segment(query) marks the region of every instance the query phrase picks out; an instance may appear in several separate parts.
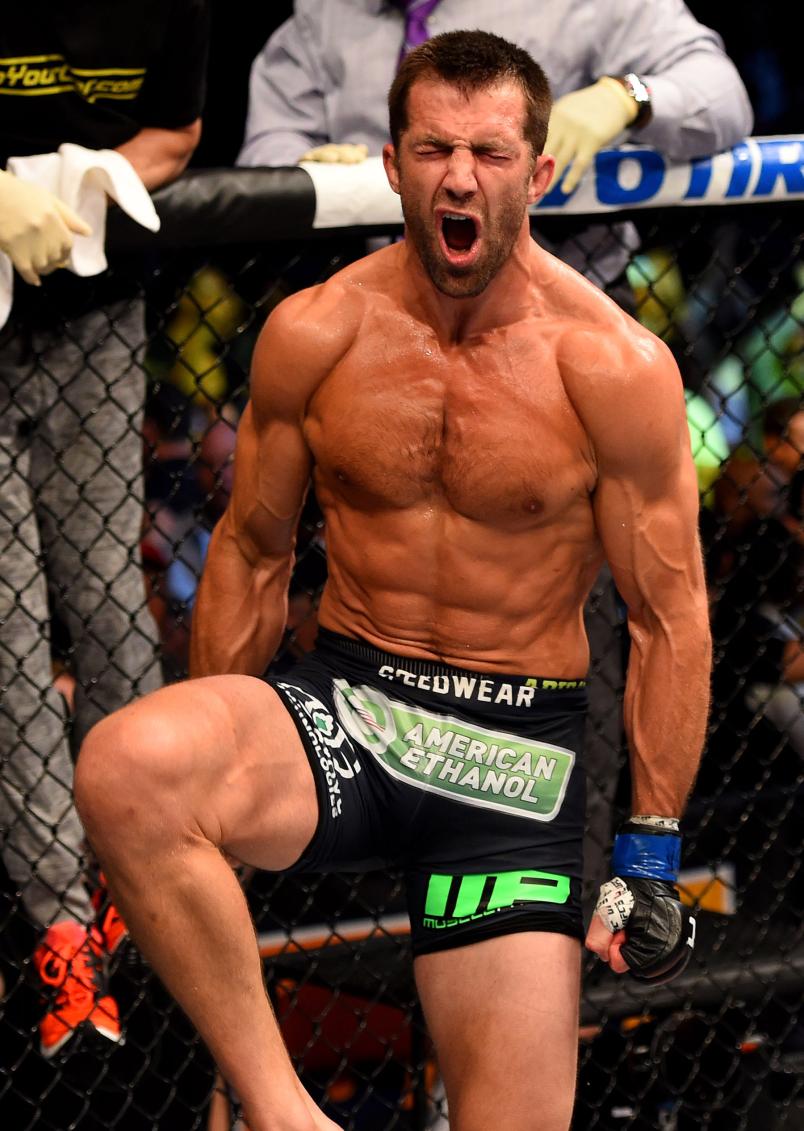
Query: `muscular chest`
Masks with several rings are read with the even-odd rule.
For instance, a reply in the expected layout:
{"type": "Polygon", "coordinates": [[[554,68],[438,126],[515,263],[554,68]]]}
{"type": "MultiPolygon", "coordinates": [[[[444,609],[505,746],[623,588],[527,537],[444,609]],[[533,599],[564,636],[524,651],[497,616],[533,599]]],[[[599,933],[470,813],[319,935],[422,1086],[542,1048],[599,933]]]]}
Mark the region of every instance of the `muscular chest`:
{"type": "Polygon", "coordinates": [[[365,356],[358,350],[329,377],[316,395],[307,423],[307,436],[315,457],[320,484],[357,506],[408,507],[440,498],[461,514],[484,521],[498,521],[513,517],[550,519],[591,489],[591,463],[586,438],[569,401],[551,353],[521,339],[502,344],[489,342],[445,352],[423,342],[402,350],[389,343],[365,356]]]}

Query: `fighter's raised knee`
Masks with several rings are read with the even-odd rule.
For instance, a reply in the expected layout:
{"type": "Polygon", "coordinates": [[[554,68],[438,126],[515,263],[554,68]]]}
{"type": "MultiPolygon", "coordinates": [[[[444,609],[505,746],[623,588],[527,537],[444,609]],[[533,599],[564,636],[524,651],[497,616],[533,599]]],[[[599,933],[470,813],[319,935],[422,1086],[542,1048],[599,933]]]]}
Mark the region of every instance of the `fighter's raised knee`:
{"type": "Polygon", "coordinates": [[[315,784],[295,727],[272,687],[252,676],[230,675],[192,680],[157,691],[96,724],[81,747],[76,774],[76,801],[91,842],[100,851],[103,843],[135,838],[198,836],[240,860],[267,868],[282,868],[294,863],[314,832],[318,813],[315,784]],[[290,808],[287,803],[288,792],[298,799],[290,808]]]}
{"type": "Polygon", "coordinates": [[[178,798],[202,788],[203,780],[212,769],[212,757],[225,758],[227,744],[232,742],[231,714],[224,699],[213,688],[221,679],[254,682],[248,677],[232,676],[184,683],[159,690],[107,717],[93,727],[82,745],[76,769],[75,790],[77,806],[90,836],[103,819],[133,819],[139,810],[177,804],[178,798]]]}

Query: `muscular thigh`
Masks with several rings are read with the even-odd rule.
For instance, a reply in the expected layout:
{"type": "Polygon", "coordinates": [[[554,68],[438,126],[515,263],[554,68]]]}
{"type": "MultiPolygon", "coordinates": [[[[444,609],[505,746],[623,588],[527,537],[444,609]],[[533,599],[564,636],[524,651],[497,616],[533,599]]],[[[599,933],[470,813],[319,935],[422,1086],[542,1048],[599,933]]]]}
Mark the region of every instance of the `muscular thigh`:
{"type": "Polygon", "coordinates": [[[122,725],[124,738],[133,739],[145,756],[141,776],[157,780],[159,788],[180,811],[183,822],[242,862],[277,871],[295,863],[315,832],[318,814],[315,783],[295,726],[274,690],[261,680],[246,676],[224,675],[194,680],[162,689],[124,709],[105,724],[122,725]],[[155,751],[144,752],[142,735],[154,735],[155,751]]]}
{"type": "Polygon", "coordinates": [[[468,946],[428,954],[415,959],[416,979],[428,1027],[433,1038],[447,1093],[451,1131],[486,1131],[495,1126],[510,1131],[568,1131],[576,1084],[580,962],[580,943],[567,936],[544,932],[523,932],[496,937],[468,946]]]}

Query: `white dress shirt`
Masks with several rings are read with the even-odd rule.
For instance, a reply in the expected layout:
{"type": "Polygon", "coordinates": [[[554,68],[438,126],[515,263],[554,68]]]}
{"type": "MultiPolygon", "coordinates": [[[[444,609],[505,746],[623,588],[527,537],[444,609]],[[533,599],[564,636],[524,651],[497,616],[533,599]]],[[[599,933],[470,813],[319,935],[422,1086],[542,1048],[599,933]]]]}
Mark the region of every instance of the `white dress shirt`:
{"type": "MultiPolygon", "coordinates": [[[[431,34],[463,28],[491,31],[523,46],[544,68],[556,97],[591,84],[604,74],[638,73],[652,90],[653,119],[637,136],[672,158],[685,159],[726,149],[751,132],[752,114],[745,88],[718,35],[696,21],[682,0],[512,0],[442,0],[427,21],[431,34]]],[[[403,36],[404,18],[398,6],[385,0],[296,0],[294,15],[272,35],[252,65],[245,141],[237,163],[251,166],[295,163],[308,148],[331,141],[364,143],[377,155],[388,138],[387,92],[393,79],[403,36]]]]}
{"type": "MultiPolygon", "coordinates": [[[[593,83],[604,74],[638,73],[652,90],[652,121],[632,136],[659,149],[670,158],[687,159],[729,148],[752,130],[752,113],[745,88],[718,35],[698,22],[680,0],[441,0],[427,21],[431,34],[463,28],[492,31],[526,48],[547,73],[555,98],[593,83]]],[[[252,65],[245,140],[237,163],[252,166],[295,164],[306,150],[330,141],[364,143],[375,156],[388,139],[387,93],[393,79],[403,38],[404,18],[399,6],[386,0],[296,0],[294,15],[276,30],[252,65]]],[[[554,251],[599,284],[617,278],[638,241],[632,225],[594,225],[554,251]]]]}

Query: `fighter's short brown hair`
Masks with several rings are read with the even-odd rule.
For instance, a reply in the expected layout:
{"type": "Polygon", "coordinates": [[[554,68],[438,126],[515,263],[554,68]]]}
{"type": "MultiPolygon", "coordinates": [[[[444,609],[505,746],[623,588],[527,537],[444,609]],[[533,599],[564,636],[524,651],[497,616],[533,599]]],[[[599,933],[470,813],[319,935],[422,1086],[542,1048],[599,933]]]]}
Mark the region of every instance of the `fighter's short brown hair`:
{"type": "Polygon", "coordinates": [[[522,88],[526,105],[524,136],[531,144],[534,156],[541,154],[544,147],[552,101],[549,83],[544,72],[527,51],[494,34],[478,30],[470,31],[461,30],[439,34],[411,51],[402,62],[389,92],[388,100],[391,138],[394,146],[398,147],[401,136],[408,125],[407,108],[409,91],[416,81],[426,79],[447,82],[466,95],[488,88],[505,81],[514,81],[522,88]]]}

